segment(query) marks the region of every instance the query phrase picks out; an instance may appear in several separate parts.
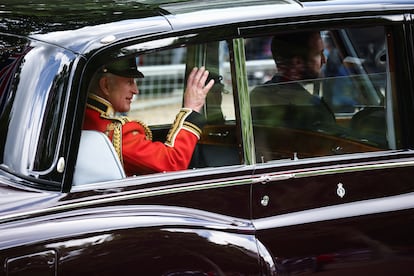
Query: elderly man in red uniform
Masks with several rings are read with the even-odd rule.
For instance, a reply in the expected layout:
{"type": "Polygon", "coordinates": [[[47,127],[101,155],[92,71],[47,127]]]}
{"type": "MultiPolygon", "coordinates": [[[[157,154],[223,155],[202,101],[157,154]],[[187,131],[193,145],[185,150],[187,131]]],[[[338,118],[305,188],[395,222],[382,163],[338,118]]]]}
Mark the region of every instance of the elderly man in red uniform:
{"type": "Polygon", "coordinates": [[[140,93],[134,79],[145,77],[137,68],[135,59],[128,59],[115,62],[102,68],[95,75],[91,83],[83,129],[88,130],[96,130],[106,133],[112,142],[123,164],[126,175],[130,176],[134,175],[187,169],[196,144],[200,138],[201,130],[205,122],[204,117],[199,113],[205,102],[206,95],[214,83],[213,79],[206,85],[205,83],[209,74],[204,67],[193,69],[189,75],[184,96],[184,105],[178,113],[165,142],[153,142],[151,131],[145,124],[139,121],[133,121],[126,117],[115,117],[116,112],[128,112],[134,95],[140,93]]]}

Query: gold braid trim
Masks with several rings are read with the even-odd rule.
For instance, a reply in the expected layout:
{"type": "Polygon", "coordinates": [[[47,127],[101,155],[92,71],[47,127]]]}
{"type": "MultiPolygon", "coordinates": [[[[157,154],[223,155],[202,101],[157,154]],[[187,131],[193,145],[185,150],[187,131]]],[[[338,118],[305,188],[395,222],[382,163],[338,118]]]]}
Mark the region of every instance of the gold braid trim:
{"type": "Polygon", "coordinates": [[[135,120],[137,123],[141,125],[144,129],[144,130],[146,137],[147,140],[152,141],[153,136],[152,133],[151,129],[144,123],[143,122],[139,120],[135,120]]]}
{"type": "MultiPolygon", "coordinates": [[[[108,117],[102,114],[101,113],[101,117],[107,119],[111,120],[112,122],[107,126],[106,135],[109,136],[110,132],[113,131],[112,142],[119,158],[122,164],[123,164],[122,150],[122,128],[124,124],[132,121],[127,117],[118,117],[114,118],[112,117],[108,117]]],[[[152,131],[147,125],[140,121],[135,121],[139,124],[144,128],[145,135],[147,140],[152,141],[152,131]]]]}
{"type": "Polygon", "coordinates": [[[202,132],[202,131],[198,126],[190,122],[185,121],[183,124],[183,128],[186,129],[191,132],[198,137],[199,140],[202,132]]]}
{"type": "MultiPolygon", "coordinates": [[[[107,126],[105,133],[108,137],[113,130],[112,143],[122,164],[123,164],[122,149],[122,126],[126,123],[131,121],[128,117],[124,116],[118,117],[114,117],[114,111],[112,106],[109,102],[102,98],[90,92],[88,100],[88,107],[94,109],[100,113],[100,117],[112,121],[107,126]]],[[[151,129],[145,124],[141,121],[135,121],[143,127],[145,133],[146,139],[152,141],[152,137],[153,138],[151,129]]]]}
{"type": "Polygon", "coordinates": [[[166,139],[165,144],[171,147],[174,147],[175,139],[178,134],[178,133],[183,126],[185,120],[189,115],[192,111],[191,109],[183,108],[182,108],[176,116],[176,117],[167,135],[166,139]]]}
{"type": "Polygon", "coordinates": [[[114,120],[109,124],[107,126],[106,133],[109,137],[109,133],[113,130],[112,143],[118,156],[120,160],[122,165],[123,165],[122,151],[122,126],[123,124],[119,121],[114,120]]]}
{"type": "Polygon", "coordinates": [[[87,106],[92,109],[99,112],[102,116],[102,114],[109,117],[113,117],[113,115],[115,112],[110,102],[100,97],[93,93],[89,93],[87,102],[87,106]]]}

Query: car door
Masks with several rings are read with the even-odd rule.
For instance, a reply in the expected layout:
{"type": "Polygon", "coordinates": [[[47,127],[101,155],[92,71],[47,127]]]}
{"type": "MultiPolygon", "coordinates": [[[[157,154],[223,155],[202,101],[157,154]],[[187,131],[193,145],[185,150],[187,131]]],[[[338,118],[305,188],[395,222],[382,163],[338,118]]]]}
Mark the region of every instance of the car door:
{"type": "MultiPolygon", "coordinates": [[[[401,27],[396,24],[392,26],[376,25],[344,28],[317,29],[325,40],[327,34],[331,34],[340,52],[342,65],[348,62],[348,74],[320,78],[309,82],[309,93],[321,97],[329,95],[326,81],[342,83],[342,89],[338,85],[333,92],[348,100],[359,100],[349,105],[350,109],[329,105],[335,117],[335,125],[306,127],[300,123],[294,125],[290,122],[282,125],[255,116],[259,114],[255,109],[264,108],[251,102],[256,164],[255,175],[263,181],[252,186],[252,216],[258,239],[271,251],[280,275],[324,273],[331,275],[341,275],[374,273],[378,275],[407,275],[412,273],[413,249],[414,240],[410,234],[414,229],[414,187],[411,180],[414,170],[414,153],[409,149],[413,141],[408,141],[403,117],[408,116],[399,105],[411,99],[404,87],[413,87],[409,84],[397,83],[404,80],[408,66],[395,67],[404,62],[395,59],[404,57],[395,54],[405,48],[401,40],[401,27]],[[359,92],[353,99],[353,92],[359,92]]],[[[248,76],[266,76],[266,58],[261,58],[263,66],[259,69],[247,69],[248,76]]],[[[264,79],[250,78],[250,89],[260,84],[264,79]]],[[[270,99],[272,112],[280,107],[270,99]]],[[[299,107],[289,112],[306,112],[299,107]]],[[[250,35],[245,44],[249,41],[260,38],[250,35]]],[[[267,52],[267,59],[271,59],[271,54],[267,52]]]]}
{"type": "MultiPolygon", "coordinates": [[[[100,224],[106,224],[115,213],[125,213],[126,209],[130,209],[122,220],[110,224],[110,237],[94,250],[103,256],[97,261],[86,250],[81,253],[82,257],[69,258],[77,248],[82,248],[89,240],[100,239],[99,230],[87,230],[91,239],[80,237],[76,226],[70,239],[51,244],[47,247],[55,248],[60,255],[67,256],[59,260],[58,266],[61,271],[78,271],[73,264],[82,260],[88,260],[87,269],[110,275],[116,263],[121,264],[123,270],[154,275],[196,273],[228,274],[234,272],[246,272],[254,275],[270,269],[271,265],[264,261],[265,252],[259,251],[250,219],[250,196],[252,167],[244,164],[239,130],[241,121],[236,115],[229,57],[231,50],[225,40],[206,35],[195,35],[191,33],[178,38],[172,34],[141,43],[122,45],[122,49],[114,47],[108,51],[127,53],[137,56],[138,68],[146,77],[138,81],[139,93],[133,101],[128,115],[131,120],[139,120],[145,123],[151,131],[153,141],[163,142],[182,103],[186,80],[192,67],[206,66],[215,82],[202,113],[206,118],[206,123],[188,169],[183,171],[140,174],[110,181],[91,178],[92,170],[87,170],[85,177],[80,176],[81,164],[88,164],[98,170],[108,168],[99,164],[98,154],[84,154],[81,148],[77,159],[85,159],[76,166],[74,174],[76,180],[63,204],[69,208],[72,204],[84,207],[77,215],[86,216],[93,211],[99,218],[100,224]],[[205,41],[185,42],[192,36],[210,38],[205,41]],[[73,239],[80,243],[73,248],[67,248],[73,239]],[[113,258],[126,255],[121,261],[114,262],[113,258]],[[132,221],[126,230],[122,221],[132,221]],[[131,248],[123,253],[125,246],[131,248]],[[105,248],[111,248],[107,254],[105,248]]],[[[101,177],[105,172],[92,171],[94,175],[101,177]]],[[[80,230],[85,224],[79,224],[80,230]]]]}

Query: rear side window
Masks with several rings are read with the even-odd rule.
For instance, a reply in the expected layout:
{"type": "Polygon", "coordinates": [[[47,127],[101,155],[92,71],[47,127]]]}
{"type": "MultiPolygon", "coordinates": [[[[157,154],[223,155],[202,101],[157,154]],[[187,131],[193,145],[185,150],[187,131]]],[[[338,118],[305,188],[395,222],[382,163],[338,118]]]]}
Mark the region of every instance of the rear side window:
{"type": "Polygon", "coordinates": [[[67,97],[67,88],[71,67],[70,63],[75,57],[70,51],[40,42],[27,40],[20,37],[8,36],[0,36],[1,57],[0,66],[1,73],[0,82],[0,160],[2,165],[12,172],[23,175],[29,175],[48,180],[55,180],[62,175],[56,172],[53,167],[58,158],[57,150],[60,146],[61,132],[63,128],[62,118],[65,114],[64,110],[67,97]]]}
{"type": "Polygon", "coordinates": [[[11,36],[0,36],[0,130],[0,162],[3,163],[4,154],[4,150],[7,134],[7,130],[9,126],[9,116],[14,98],[14,92],[16,88],[16,82],[18,79],[19,74],[21,70],[21,64],[24,57],[30,49],[27,45],[27,41],[24,39],[11,36]]]}
{"type": "Polygon", "coordinates": [[[314,30],[312,35],[298,32],[294,33],[274,34],[264,37],[254,37],[246,39],[247,72],[248,76],[257,161],[264,162],[281,159],[292,159],[384,150],[398,148],[394,124],[395,115],[393,108],[391,86],[388,82],[391,73],[388,63],[386,36],[384,27],[359,28],[326,30],[314,30]],[[304,38],[318,36],[318,41],[304,38]]]}

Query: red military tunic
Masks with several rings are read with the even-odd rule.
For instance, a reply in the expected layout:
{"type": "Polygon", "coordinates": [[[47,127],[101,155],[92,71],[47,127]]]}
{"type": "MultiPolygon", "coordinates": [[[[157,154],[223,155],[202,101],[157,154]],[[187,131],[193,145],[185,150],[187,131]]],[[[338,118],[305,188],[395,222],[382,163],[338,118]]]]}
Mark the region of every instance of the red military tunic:
{"type": "Polygon", "coordinates": [[[110,103],[97,95],[91,94],[88,100],[83,129],[88,130],[97,130],[106,133],[117,151],[125,170],[126,175],[130,176],[133,175],[168,171],[183,170],[188,168],[195,146],[200,137],[201,129],[204,124],[204,117],[200,114],[187,108],[182,108],[178,114],[169,132],[165,143],[159,142],[151,142],[152,134],[150,129],[140,121],[132,121],[126,117],[113,117],[114,112],[110,103]]]}

